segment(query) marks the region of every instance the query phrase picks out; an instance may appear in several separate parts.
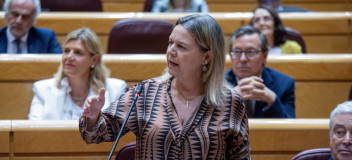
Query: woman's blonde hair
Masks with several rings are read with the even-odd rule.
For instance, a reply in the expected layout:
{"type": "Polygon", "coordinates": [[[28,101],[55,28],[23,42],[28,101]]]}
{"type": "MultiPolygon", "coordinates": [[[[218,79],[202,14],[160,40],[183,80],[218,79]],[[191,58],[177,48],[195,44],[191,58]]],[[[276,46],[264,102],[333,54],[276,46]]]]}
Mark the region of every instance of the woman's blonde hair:
{"type": "MultiPolygon", "coordinates": [[[[222,30],[220,26],[215,19],[208,15],[202,15],[194,14],[196,15],[191,15],[181,18],[177,21],[175,26],[181,25],[189,31],[192,35],[199,46],[200,50],[205,52],[210,50],[210,60],[207,66],[207,71],[202,73],[203,82],[205,85],[205,95],[207,104],[211,105],[220,106],[224,103],[222,98],[225,93],[225,89],[229,87],[227,83],[224,79],[224,75],[226,59],[225,42],[224,35],[222,30]]],[[[165,81],[172,76],[167,72],[169,68],[166,68],[164,75],[161,76],[161,80],[165,82],[165,81]]]]}
{"type": "MultiPolygon", "coordinates": [[[[109,77],[110,72],[104,64],[103,65],[102,58],[103,54],[104,54],[101,43],[98,37],[93,31],[88,28],[82,28],[75,30],[68,34],[65,39],[63,44],[63,48],[70,40],[81,40],[84,45],[90,53],[92,57],[98,53],[99,57],[95,67],[91,68],[91,70],[89,78],[89,85],[92,90],[96,93],[98,93],[100,88],[104,87],[106,83],[106,78],[109,77]]],[[[61,61],[60,67],[59,65],[58,71],[54,76],[56,79],[56,84],[58,88],[61,88],[61,81],[64,77],[68,76],[63,72],[63,65],[61,61]]]]}

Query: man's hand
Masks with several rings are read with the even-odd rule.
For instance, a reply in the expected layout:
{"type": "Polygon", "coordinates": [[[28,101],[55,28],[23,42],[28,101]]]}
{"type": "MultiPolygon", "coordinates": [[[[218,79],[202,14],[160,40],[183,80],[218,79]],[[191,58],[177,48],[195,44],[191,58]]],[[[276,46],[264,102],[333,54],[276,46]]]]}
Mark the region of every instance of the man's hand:
{"type": "Polygon", "coordinates": [[[244,78],[239,81],[237,86],[235,88],[241,95],[244,101],[245,100],[251,100],[262,101],[266,102],[268,106],[271,106],[273,102],[274,102],[276,98],[276,94],[271,90],[265,86],[262,79],[256,76],[252,76],[250,77],[244,78]]]}

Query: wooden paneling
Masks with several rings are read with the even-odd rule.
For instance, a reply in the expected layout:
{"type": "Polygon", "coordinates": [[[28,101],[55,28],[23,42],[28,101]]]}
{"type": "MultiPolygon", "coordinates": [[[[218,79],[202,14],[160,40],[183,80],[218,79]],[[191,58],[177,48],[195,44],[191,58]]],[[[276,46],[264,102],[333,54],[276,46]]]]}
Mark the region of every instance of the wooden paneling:
{"type": "MultiPolygon", "coordinates": [[[[327,118],[334,107],[341,102],[346,101],[352,81],[352,54],[306,54],[304,55],[285,55],[277,56],[269,55],[267,62],[267,66],[275,69],[294,78],[296,87],[295,96],[296,94],[296,118],[327,118]]],[[[33,82],[43,79],[51,78],[57,70],[61,60],[61,55],[0,55],[0,94],[0,101],[3,102],[2,109],[5,112],[0,112],[0,119],[26,119],[29,112],[31,101],[33,97],[32,86],[33,82]]],[[[108,54],[103,56],[103,61],[111,71],[111,77],[118,78],[125,80],[130,86],[143,80],[158,76],[162,74],[166,66],[166,57],[164,54],[144,55],[118,55],[108,54]]],[[[227,56],[226,69],[230,69],[231,63],[227,56]]]]}
{"type": "MultiPolygon", "coordinates": [[[[297,0],[299,1],[291,0],[281,0],[283,6],[288,6],[297,7],[310,10],[315,12],[318,11],[350,11],[352,3],[350,0],[335,0],[337,1],[331,0],[297,0]]],[[[207,0],[208,7],[211,12],[251,12],[258,4],[256,0],[207,0]]],[[[106,12],[139,12],[143,11],[145,0],[103,0],[102,2],[104,7],[102,8],[106,12]],[[126,5],[130,8],[125,8],[126,5]]]]}
{"type": "Polygon", "coordinates": [[[352,85],[352,81],[346,82],[305,82],[307,83],[301,82],[296,82],[296,93],[295,91],[296,98],[296,117],[304,117],[310,114],[309,118],[328,118],[330,115],[330,113],[338,104],[348,100],[349,91],[352,85]]]}
{"type": "Polygon", "coordinates": [[[319,36],[313,35],[312,36],[308,35],[307,36],[303,36],[304,39],[306,44],[308,54],[309,53],[327,54],[334,53],[351,53],[352,51],[351,43],[352,45],[351,37],[347,35],[323,35],[319,36]]]}
{"type": "Polygon", "coordinates": [[[121,2],[119,3],[103,3],[103,11],[106,12],[143,12],[144,10],[144,3],[132,3],[126,2],[128,3],[121,2]]]}
{"type": "MultiPolygon", "coordinates": [[[[0,154],[7,154],[9,153],[10,141],[9,136],[10,136],[9,132],[11,131],[11,121],[7,120],[0,120],[0,143],[1,141],[0,150],[0,154]]],[[[0,157],[2,157],[1,155],[0,157]]]]}
{"type": "MultiPolygon", "coordinates": [[[[13,159],[18,160],[91,160],[95,159],[99,160],[103,160],[107,158],[112,146],[112,142],[106,142],[98,144],[86,144],[82,139],[78,130],[78,121],[74,120],[56,121],[38,121],[16,120],[10,121],[0,121],[0,132],[7,132],[8,137],[3,137],[4,140],[11,143],[12,148],[7,145],[6,151],[14,155],[13,159]]],[[[329,119],[249,119],[249,126],[251,153],[251,158],[254,160],[290,160],[294,155],[303,150],[315,148],[329,148],[329,119]]],[[[135,141],[135,136],[131,132],[121,138],[115,150],[115,154],[125,145],[131,142],[135,141]]],[[[0,159],[10,159],[7,157],[0,157],[0,159]]]]}
{"type": "Polygon", "coordinates": [[[0,100],[2,104],[0,115],[0,119],[6,120],[15,119],[28,119],[27,115],[29,114],[31,102],[33,97],[32,86],[33,86],[33,82],[31,81],[29,82],[0,82],[0,100]],[[15,97],[19,97],[15,99],[12,98],[15,97]]]}
{"type": "Polygon", "coordinates": [[[7,120],[0,120],[0,153],[0,160],[9,160],[10,156],[10,137],[11,125],[11,121],[7,120]]]}
{"type": "MultiPolygon", "coordinates": [[[[15,159],[24,159],[28,160],[33,159],[56,159],[54,160],[65,159],[74,160],[81,159],[106,159],[113,145],[113,142],[108,142],[97,144],[86,144],[82,139],[78,129],[78,121],[13,121],[12,130],[14,133],[14,147],[15,159]]],[[[131,133],[129,133],[121,138],[117,147],[117,151],[125,145],[132,141],[135,141],[135,136],[131,133]]]]}

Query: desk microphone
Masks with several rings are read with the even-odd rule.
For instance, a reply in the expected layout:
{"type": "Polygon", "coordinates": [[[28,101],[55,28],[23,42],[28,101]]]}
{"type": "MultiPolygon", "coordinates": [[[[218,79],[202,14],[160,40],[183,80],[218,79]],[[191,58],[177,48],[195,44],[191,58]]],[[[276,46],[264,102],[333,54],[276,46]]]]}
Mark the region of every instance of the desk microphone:
{"type": "Polygon", "coordinates": [[[120,130],[113,146],[110,152],[109,156],[107,160],[110,160],[115,150],[117,144],[121,136],[123,129],[125,126],[130,115],[131,111],[135,105],[135,103],[140,95],[140,93],[141,93],[143,89],[144,83],[139,83],[136,88],[136,89],[133,100],[132,101],[130,108],[122,125],[120,128],[120,130]]]}

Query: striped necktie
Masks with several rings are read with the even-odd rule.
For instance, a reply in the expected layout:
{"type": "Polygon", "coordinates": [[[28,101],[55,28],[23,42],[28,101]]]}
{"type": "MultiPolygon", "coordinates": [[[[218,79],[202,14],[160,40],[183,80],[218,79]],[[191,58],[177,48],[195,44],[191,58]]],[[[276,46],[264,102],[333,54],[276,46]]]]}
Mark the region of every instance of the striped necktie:
{"type": "Polygon", "coordinates": [[[16,50],[17,52],[15,53],[22,53],[21,47],[20,46],[20,42],[22,42],[18,39],[14,40],[14,41],[16,45],[16,50]]]}
{"type": "Polygon", "coordinates": [[[247,117],[249,118],[253,118],[254,115],[253,110],[253,104],[252,100],[246,100],[244,101],[247,113],[247,117]]]}

